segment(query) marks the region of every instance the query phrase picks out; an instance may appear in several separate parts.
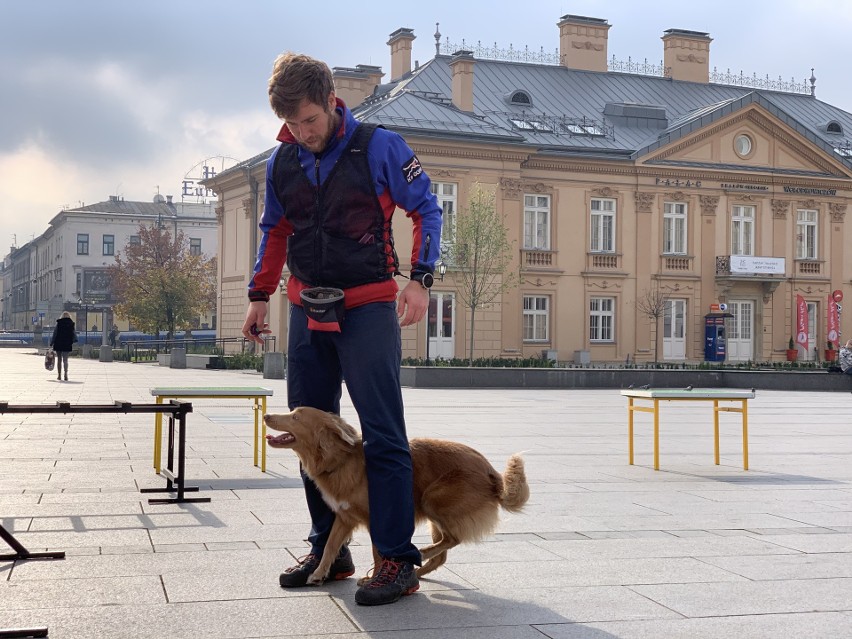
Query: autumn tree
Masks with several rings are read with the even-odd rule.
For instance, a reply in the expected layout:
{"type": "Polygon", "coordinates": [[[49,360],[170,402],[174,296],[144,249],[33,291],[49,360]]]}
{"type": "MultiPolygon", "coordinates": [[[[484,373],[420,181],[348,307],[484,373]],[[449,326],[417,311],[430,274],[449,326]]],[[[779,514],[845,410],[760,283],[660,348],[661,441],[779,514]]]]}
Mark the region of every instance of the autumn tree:
{"type": "Polygon", "coordinates": [[[215,308],[216,298],[216,259],[190,254],[188,238],[179,229],[174,236],[169,230],[141,224],[137,232],[140,242],[129,243],[115,256],[115,264],[109,268],[114,296],[118,302],[114,308],[117,316],[129,320],[141,330],[156,335],[165,328],[172,337],[176,331],[189,328],[195,318],[215,308]]]}
{"type": "Polygon", "coordinates": [[[516,253],[509,239],[503,217],[497,213],[494,192],[476,184],[471,192],[467,207],[463,207],[456,219],[455,229],[446,229],[448,258],[454,271],[458,295],[462,304],[469,312],[469,364],[473,362],[476,311],[485,308],[519,283],[519,274],[512,265],[516,253]]]}
{"type": "Polygon", "coordinates": [[[646,289],[637,298],[635,303],[638,310],[653,323],[654,329],[654,364],[659,361],[658,355],[659,335],[659,321],[664,315],[669,301],[669,297],[667,293],[661,290],[656,283],[652,288],[646,289]]]}

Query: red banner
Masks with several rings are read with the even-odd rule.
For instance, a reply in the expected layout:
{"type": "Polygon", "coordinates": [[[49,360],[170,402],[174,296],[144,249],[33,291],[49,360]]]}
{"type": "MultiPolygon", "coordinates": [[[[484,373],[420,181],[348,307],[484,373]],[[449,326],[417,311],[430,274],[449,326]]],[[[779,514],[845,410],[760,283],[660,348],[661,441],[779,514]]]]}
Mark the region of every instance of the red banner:
{"type": "Polygon", "coordinates": [[[828,299],[827,330],[827,341],[832,342],[836,351],[839,347],[839,317],[837,304],[833,296],[829,294],[828,299]]]}
{"type": "Polygon", "coordinates": [[[796,341],[807,353],[808,347],[808,314],[806,302],[801,295],[797,295],[796,300],[797,311],[796,334],[796,341]]]}

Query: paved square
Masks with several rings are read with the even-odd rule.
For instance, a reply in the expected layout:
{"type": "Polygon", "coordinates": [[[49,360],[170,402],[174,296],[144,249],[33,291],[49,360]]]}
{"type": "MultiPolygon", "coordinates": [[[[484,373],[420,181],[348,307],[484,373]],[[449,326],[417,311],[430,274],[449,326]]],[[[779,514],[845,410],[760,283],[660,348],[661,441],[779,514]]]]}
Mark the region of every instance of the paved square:
{"type": "MultiPolygon", "coordinates": [[[[420,592],[388,607],[364,608],[354,604],[355,579],[303,590],[280,590],[277,575],[305,552],[309,522],[294,454],[270,449],[266,475],[252,465],[252,418],[243,401],[195,400],[188,421],[187,482],[213,501],[204,504],[150,505],[138,489],[166,484],[152,469],[152,415],[0,415],[0,522],[30,550],[65,550],[65,560],[0,561],[0,628],[48,625],[52,639],[301,637],[306,638],[506,639],[775,638],[781,636],[852,637],[852,395],[848,393],[799,393],[760,391],[749,404],[750,470],[743,471],[739,415],[721,415],[721,466],[713,464],[713,422],[705,406],[681,407],[661,418],[661,471],[653,471],[651,418],[640,414],[635,419],[635,466],[628,465],[627,402],[618,390],[404,389],[409,435],[449,438],[475,446],[501,471],[510,453],[524,450],[532,496],[524,514],[504,516],[496,535],[483,543],[453,549],[445,566],[422,581],[420,592]]],[[[274,389],[269,412],[286,411],[286,384],[250,372],[167,369],[156,365],[70,360],[70,382],[58,382],[31,349],[0,349],[0,400],[15,404],[151,402],[150,388],[157,386],[267,386],[274,389]]],[[[356,537],[352,550],[360,573],[369,569],[369,537],[363,530],[356,537]]],[[[343,416],[358,426],[354,410],[344,395],[343,416]]],[[[418,528],[416,544],[428,543],[428,531],[418,528]]]]}

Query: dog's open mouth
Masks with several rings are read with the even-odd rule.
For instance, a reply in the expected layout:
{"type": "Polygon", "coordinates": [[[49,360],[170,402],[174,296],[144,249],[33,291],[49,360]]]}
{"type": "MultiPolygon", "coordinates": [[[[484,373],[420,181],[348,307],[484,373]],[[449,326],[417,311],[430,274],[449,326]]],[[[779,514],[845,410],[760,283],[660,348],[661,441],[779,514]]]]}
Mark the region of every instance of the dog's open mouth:
{"type": "Polygon", "coordinates": [[[288,432],[283,432],[278,435],[273,435],[267,434],[266,438],[269,446],[276,447],[284,447],[289,446],[295,443],[296,439],[294,435],[288,432]]]}

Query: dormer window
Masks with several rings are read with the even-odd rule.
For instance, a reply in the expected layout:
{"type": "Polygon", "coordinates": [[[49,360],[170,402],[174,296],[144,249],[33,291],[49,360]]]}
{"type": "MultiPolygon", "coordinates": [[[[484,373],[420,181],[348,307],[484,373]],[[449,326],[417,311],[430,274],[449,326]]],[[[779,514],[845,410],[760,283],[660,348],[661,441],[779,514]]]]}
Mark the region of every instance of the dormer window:
{"type": "Polygon", "coordinates": [[[826,132],[830,133],[841,134],[843,133],[843,130],[841,124],[835,121],[830,121],[826,126],[826,132]]]}
{"type": "Polygon", "coordinates": [[[532,106],[532,101],[530,95],[524,91],[519,90],[512,93],[510,97],[509,102],[514,105],[528,106],[532,106]]]}

